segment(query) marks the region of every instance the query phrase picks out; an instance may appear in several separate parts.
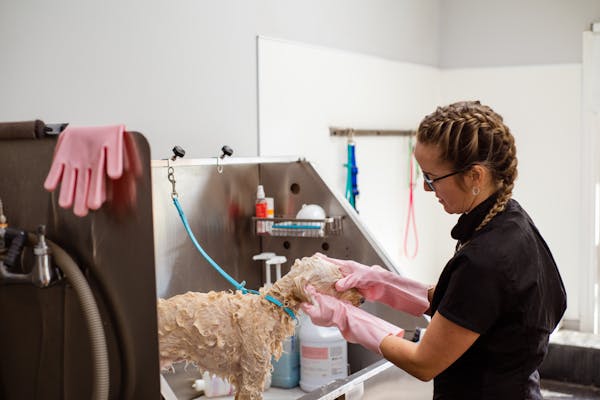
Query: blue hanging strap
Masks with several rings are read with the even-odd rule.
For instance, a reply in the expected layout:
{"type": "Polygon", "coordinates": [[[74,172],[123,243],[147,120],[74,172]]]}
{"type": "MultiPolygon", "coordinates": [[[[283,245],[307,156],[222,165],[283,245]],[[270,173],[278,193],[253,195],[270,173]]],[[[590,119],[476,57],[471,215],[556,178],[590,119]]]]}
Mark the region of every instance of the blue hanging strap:
{"type": "MultiPolygon", "coordinates": [[[[173,185],[172,199],[188,235],[197,249],[201,254],[227,281],[244,294],[250,293],[259,295],[261,294],[257,291],[245,288],[245,281],[240,284],[226,272],[205,252],[196,239],[179,202],[177,194],[175,190],[175,181],[169,178],[173,185]]],[[[289,308],[284,306],[282,302],[269,295],[265,295],[265,299],[282,308],[292,319],[296,320],[296,317],[293,311],[289,308]]]]}
{"type": "Polygon", "coordinates": [[[354,141],[350,138],[347,145],[347,164],[345,164],[347,171],[346,189],[345,196],[353,208],[356,209],[356,197],[359,193],[357,180],[358,168],[356,164],[355,145],[354,141]]]}

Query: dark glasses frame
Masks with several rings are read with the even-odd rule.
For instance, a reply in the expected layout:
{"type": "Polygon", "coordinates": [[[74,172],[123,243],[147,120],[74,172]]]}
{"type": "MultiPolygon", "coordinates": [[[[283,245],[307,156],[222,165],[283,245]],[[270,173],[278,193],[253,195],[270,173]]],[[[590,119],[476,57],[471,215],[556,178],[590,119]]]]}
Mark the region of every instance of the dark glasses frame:
{"type": "Polygon", "coordinates": [[[423,175],[424,181],[431,190],[434,191],[436,190],[433,184],[435,182],[449,177],[466,171],[473,165],[469,165],[469,166],[442,176],[432,179],[429,177],[427,173],[423,172],[423,175]]]}

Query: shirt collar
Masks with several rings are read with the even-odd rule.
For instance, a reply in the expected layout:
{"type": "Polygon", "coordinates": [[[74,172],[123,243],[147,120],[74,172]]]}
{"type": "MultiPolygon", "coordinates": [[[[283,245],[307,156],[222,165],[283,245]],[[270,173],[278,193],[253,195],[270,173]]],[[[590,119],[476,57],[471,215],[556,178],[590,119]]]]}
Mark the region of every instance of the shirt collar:
{"type": "Polygon", "coordinates": [[[465,213],[461,215],[451,232],[451,236],[458,241],[463,243],[470,240],[476,229],[483,220],[489,211],[493,206],[498,196],[498,191],[490,196],[468,213],[465,213]]]}

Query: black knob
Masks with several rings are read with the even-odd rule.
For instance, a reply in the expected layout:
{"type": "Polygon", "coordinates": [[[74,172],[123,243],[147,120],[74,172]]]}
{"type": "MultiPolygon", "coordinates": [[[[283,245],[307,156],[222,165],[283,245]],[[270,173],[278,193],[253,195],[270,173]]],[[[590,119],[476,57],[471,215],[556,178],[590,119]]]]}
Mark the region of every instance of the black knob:
{"type": "Polygon", "coordinates": [[[185,156],[185,151],[182,147],[178,146],[175,146],[172,150],[173,154],[174,154],[171,159],[172,160],[174,161],[177,157],[179,157],[181,158],[185,156]]]}
{"type": "Polygon", "coordinates": [[[231,156],[233,153],[233,149],[226,145],[224,145],[221,150],[223,154],[222,154],[221,158],[224,158],[226,156],[231,156]]]}

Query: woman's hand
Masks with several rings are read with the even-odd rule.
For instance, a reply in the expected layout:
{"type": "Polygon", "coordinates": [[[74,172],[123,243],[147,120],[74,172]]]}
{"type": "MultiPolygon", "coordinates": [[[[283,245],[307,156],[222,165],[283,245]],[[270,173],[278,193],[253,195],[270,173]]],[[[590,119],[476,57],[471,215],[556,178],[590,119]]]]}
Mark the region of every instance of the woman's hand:
{"type": "Polygon", "coordinates": [[[416,316],[421,315],[429,308],[428,291],[430,287],[391,272],[377,265],[370,267],[351,260],[343,260],[331,258],[316,252],[317,256],[338,266],[339,269],[344,277],[336,282],[336,289],[341,292],[355,287],[367,300],[384,303],[394,308],[416,316]]]}
{"type": "Polygon", "coordinates": [[[310,295],[312,303],[302,303],[301,307],[305,313],[309,316],[315,325],[324,326],[337,326],[346,340],[353,343],[357,343],[376,353],[381,354],[380,345],[384,338],[390,335],[401,336],[404,334],[404,330],[363,310],[343,301],[328,295],[317,292],[314,287],[307,285],[305,289],[306,293],[310,295]]]}

